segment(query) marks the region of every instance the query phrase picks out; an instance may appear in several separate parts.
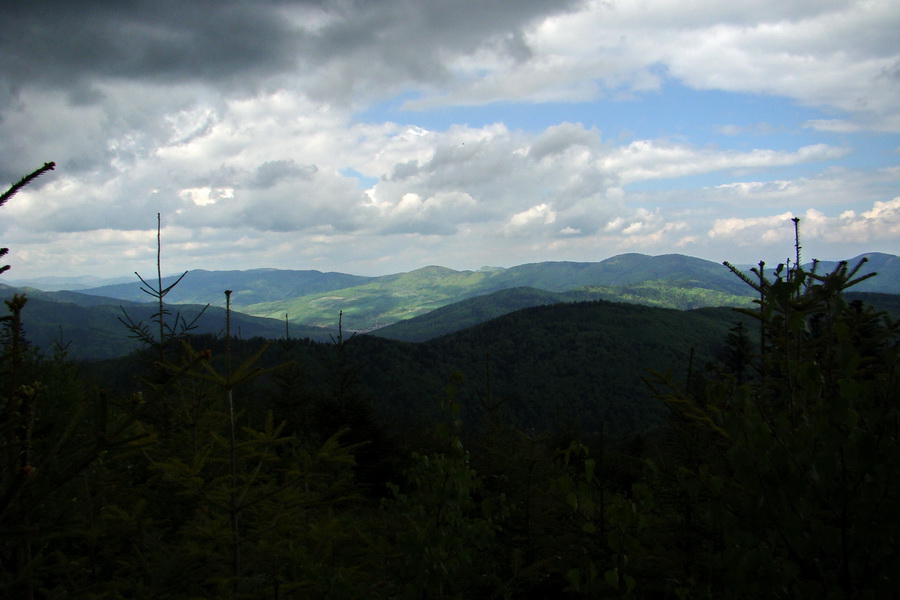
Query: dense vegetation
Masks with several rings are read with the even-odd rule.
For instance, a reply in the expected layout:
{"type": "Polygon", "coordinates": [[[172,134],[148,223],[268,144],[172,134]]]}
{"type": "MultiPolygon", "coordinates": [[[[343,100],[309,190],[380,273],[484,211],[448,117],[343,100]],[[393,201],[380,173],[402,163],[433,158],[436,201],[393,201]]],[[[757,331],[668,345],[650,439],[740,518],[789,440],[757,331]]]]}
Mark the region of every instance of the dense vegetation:
{"type": "Polygon", "coordinates": [[[268,343],[237,338],[227,309],[222,334],[192,336],[192,321],[169,312],[162,276],[145,285],[159,309],[146,319],[126,313],[123,324],[142,343],[142,351],[90,375],[60,350],[47,358],[30,349],[22,316],[30,309],[27,296],[7,299],[0,373],[0,596],[14,598],[695,598],[882,598],[896,591],[900,500],[898,430],[898,327],[894,320],[843,294],[861,279],[857,268],[841,263],[825,274],[801,267],[798,260],[770,277],[761,264],[753,278],[734,270],[759,303],[739,315],[708,309],[684,313],[601,301],[532,307],[420,345],[339,333],[329,345],[294,338],[268,343]],[[637,397],[642,377],[653,396],[637,397]]]}

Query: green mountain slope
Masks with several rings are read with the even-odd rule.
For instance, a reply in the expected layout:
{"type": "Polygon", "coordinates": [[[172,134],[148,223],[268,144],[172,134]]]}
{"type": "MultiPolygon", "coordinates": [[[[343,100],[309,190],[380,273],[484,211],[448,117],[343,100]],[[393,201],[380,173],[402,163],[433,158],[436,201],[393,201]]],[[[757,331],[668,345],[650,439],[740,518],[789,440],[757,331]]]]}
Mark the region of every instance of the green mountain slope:
{"type": "Polygon", "coordinates": [[[665,281],[685,287],[696,286],[741,295],[745,293],[744,286],[721,264],[683,255],[675,254],[656,256],[631,253],[617,256],[595,263],[537,263],[510,268],[498,274],[491,283],[504,287],[529,286],[552,291],[563,291],[584,286],[616,286],[647,281],[665,281]]]}
{"type": "Polygon", "coordinates": [[[273,317],[288,314],[292,321],[327,327],[336,325],[340,312],[344,315],[344,328],[354,331],[366,331],[391,323],[419,315],[466,297],[480,293],[480,287],[485,279],[490,277],[491,273],[453,270],[441,267],[430,266],[410,272],[375,278],[363,285],[290,299],[244,306],[243,310],[251,314],[273,317]]]}
{"type": "Polygon", "coordinates": [[[538,263],[503,269],[472,271],[461,271],[431,266],[406,273],[374,278],[366,284],[303,297],[242,306],[242,310],[259,316],[278,317],[287,313],[292,321],[334,327],[339,313],[343,310],[346,328],[356,331],[370,331],[396,322],[415,317],[461,300],[515,287],[526,287],[558,292],[587,288],[594,298],[644,298],[645,302],[672,306],[676,303],[659,300],[661,286],[681,289],[709,290],[707,302],[696,299],[705,292],[692,292],[697,297],[691,306],[709,305],[713,303],[734,303],[734,295],[746,293],[746,287],[723,266],[712,262],[680,255],[653,257],[637,254],[629,254],[596,263],[555,262],[538,263]],[[652,290],[646,283],[648,279],[659,283],[652,290]],[[624,284],[632,285],[630,289],[618,288],[624,284]]]}
{"type": "Polygon", "coordinates": [[[629,285],[604,287],[594,286],[563,292],[550,292],[528,287],[506,289],[451,304],[434,310],[424,315],[395,323],[371,332],[375,336],[406,341],[421,342],[466,328],[523,308],[567,302],[598,300],[625,302],[685,310],[713,306],[752,306],[752,298],[696,287],[680,287],[656,280],[629,285]]]}
{"type": "MultiPolygon", "coordinates": [[[[682,288],[695,287],[733,294],[741,287],[721,264],[681,255],[649,256],[629,253],[596,263],[554,262],[536,263],[505,269],[461,271],[435,266],[379,277],[362,277],[336,273],[263,269],[248,271],[191,271],[166,299],[172,303],[209,303],[222,306],[224,289],[232,289],[232,306],[248,314],[282,319],[286,313],[292,322],[331,327],[336,326],[339,313],[343,311],[348,329],[366,331],[416,316],[463,299],[515,287],[528,287],[559,292],[585,287],[617,286],[650,280],[672,282],[682,288]]],[[[139,282],[81,290],[85,293],[142,302],[146,297],[140,290],[139,282]]],[[[174,282],[174,277],[164,278],[164,286],[174,282]]]]}
{"type": "Polygon", "coordinates": [[[555,304],[565,301],[565,295],[527,287],[519,287],[499,291],[484,295],[459,301],[436,309],[421,316],[397,322],[372,332],[376,336],[405,341],[420,342],[471,327],[500,316],[520,309],[547,304],[555,304]]]}

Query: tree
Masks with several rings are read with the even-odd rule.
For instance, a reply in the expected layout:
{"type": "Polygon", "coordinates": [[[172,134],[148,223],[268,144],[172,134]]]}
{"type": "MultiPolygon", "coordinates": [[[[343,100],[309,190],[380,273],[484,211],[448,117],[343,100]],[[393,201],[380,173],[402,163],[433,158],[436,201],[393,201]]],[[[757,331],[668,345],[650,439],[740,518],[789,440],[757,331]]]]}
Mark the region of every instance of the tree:
{"type": "MultiPolygon", "coordinates": [[[[102,391],[82,385],[62,352],[49,361],[30,350],[25,335],[22,316],[28,300],[24,294],[17,294],[5,302],[10,314],[1,318],[3,331],[0,352],[0,509],[0,596],[29,598],[54,596],[62,587],[64,579],[84,566],[84,558],[74,551],[84,530],[81,520],[72,513],[72,507],[81,503],[81,485],[100,461],[135,451],[143,436],[133,433],[131,420],[116,415],[102,391]]],[[[22,179],[0,197],[0,206],[23,187],[56,165],[51,162],[22,179]]],[[[7,255],[7,248],[2,248],[0,256],[7,255]]]]}
{"type": "Polygon", "coordinates": [[[900,427],[898,423],[898,375],[898,324],[882,313],[845,300],[842,292],[872,275],[858,276],[864,260],[852,267],[843,262],[827,274],[816,274],[816,262],[809,271],[800,264],[799,233],[793,267],[780,265],[771,278],[762,263],[748,276],[726,262],[727,266],[758,293],[757,310],[741,309],[759,323],[759,349],[751,359],[752,377],[742,381],[735,372],[709,381],[700,391],[675,387],[664,376],[654,379],[658,392],[693,440],[705,439],[705,450],[697,459],[673,465],[677,480],[695,504],[694,516],[703,522],[705,560],[712,562],[711,580],[703,588],[728,597],[760,597],[872,598],[889,596],[897,588],[896,559],[900,528],[900,427]]]}
{"type": "Polygon", "coordinates": [[[178,393],[169,398],[170,420],[142,424],[150,432],[164,431],[158,443],[144,452],[146,476],[140,482],[146,492],[133,501],[140,507],[148,496],[155,502],[141,511],[119,507],[127,531],[158,551],[127,563],[129,570],[120,569],[105,591],[128,597],[150,596],[160,589],[176,589],[190,597],[253,598],[307,593],[318,597],[323,589],[344,597],[340,590],[352,583],[349,564],[339,550],[349,536],[349,524],[336,517],[356,502],[352,478],[353,457],[350,448],[340,443],[341,430],[315,445],[284,433],[285,423],[276,423],[271,411],[253,420],[262,424],[253,427],[246,408],[246,384],[285,365],[266,368],[257,365],[270,344],[263,344],[234,367],[230,321],[230,290],[226,290],[226,321],[223,353],[219,356],[192,348],[188,339],[181,340],[181,351],[155,366],[163,373],[160,393],[178,383],[178,393]],[[150,526],[141,528],[128,523],[128,514],[141,513],[150,517],[150,526]],[[167,505],[177,497],[177,507],[167,505]]]}
{"type": "Polygon", "coordinates": [[[486,494],[483,478],[469,465],[469,455],[459,435],[461,421],[457,390],[462,381],[460,373],[453,373],[443,405],[448,419],[436,428],[434,452],[413,452],[411,464],[405,473],[405,485],[388,484],[393,496],[382,501],[386,540],[382,540],[380,561],[387,566],[386,598],[437,598],[496,597],[503,586],[498,574],[498,549],[496,534],[509,511],[503,494],[486,494]]]}
{"type": "MultiPolygon", "coordinates": [[[[176,416],[170,388],[177,380],[165,366],[172,361],[174,353],[178,351],[178,343],[186,337],[196,326],[197,321],[202,317],[209,305],[205,307],[189,322],[179,313],[172,314],[165,304],[164,299],[181,281],[187,274],[186,270],[171,284],[164,286],[161,265],[161,215],[157,212],[157,275],[156,282],[151,284],[137,272],[134,273],[142,283],[141,291],[153,298],[158,304],[157,312],[152,315],[150,324],[136,321],[122,308],[123,316],[118,319],[126,328],[132,337],[140,341],[148,357],[149,374],[142,378],[150,393],[150,402],[141,404],[141,417],[158,423],[164,436],[169,434],[176,416]]],[[[194,406],[193,413],[202,412],[203,408],[194,406]]]]}

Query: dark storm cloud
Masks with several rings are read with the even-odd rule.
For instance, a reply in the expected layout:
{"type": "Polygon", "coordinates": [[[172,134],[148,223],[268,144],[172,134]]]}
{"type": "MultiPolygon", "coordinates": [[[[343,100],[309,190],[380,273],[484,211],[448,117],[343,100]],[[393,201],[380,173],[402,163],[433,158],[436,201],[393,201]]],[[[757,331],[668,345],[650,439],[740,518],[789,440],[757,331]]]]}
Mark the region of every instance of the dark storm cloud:
{"type": "Polygon", "coordinates": [[[317,74],[315,89],[320,95],[353,92],[386,76],[395,80],[434,81],[447,76],[443,62],[449,54],[472,52],[483,40],[499,35],[510,57],[525,59],[529,54],[518,29],[539,15],[558,11],[569,2],[549,2],[536,0],[488,2],[468,0],[458,2],[405,0],[343,2],[164,0],[157,1],[123,0],[79,2],[57,0],[52,2],[4,2],[0,10],[4,33],[0,40],[0,70],[6,94],[35,83],[69,88],[74,103],[97,101],[99,92],[90,87],[91,81],[107,79],[146,79],[162,81],[199,81],[249,87],[275,74],[317,74]],[[369,54],[369,60],[359,61],[360,55],[369,54]]]}
{"type": "Polygon", "coordinates": [[[422,57],[439,53],[442,49],[453,48],[464,51],[472,50],[474,45],[497,33],[509,40],[506,44],[509,53],[521,59],[531,56],[518,34],[521,28],[540,16],[558,13],[567,7],[579,3],[568,0],[498,0],[487,2],[483,0],[382,0],[378,1],[358,0],[350,8],[349,3],[327,3],[325,7],[331,15],[338,16],[319,32],[313,51],[318,58],[330,58],[377,46],[409,64],[416,64],[422,57]]]}
{"type": "Polygon", "coordinates": [[[360,95],[370,95],[375,91],[401,87],[411,82],[422,85],[445,82],[455,77],[447,60],[469,54],[486,45],[515,62],[531,59],[532,51],[523,40],[522,29],[538,17],[557,13],[580,2],[571,1],[507,0],[488,2],[482,0],[430,1],[406,0],[371,2],[360,0],[348,11],[353,17],[336,19],[307,41],[309,55],[314,58],[313,66],[324,64],[328,67],[309,89],[312,98],[353,98],[360,95]]]}
{"type": "MultiPolygon", "coordinates": [[[[68,87],[79,81],[105,78],[181,80],[194,78],[216,81],[241,78],[256,79],[261,75],[290,67],[298,34],[289,30],[274,8],[283,3],[263,0],[254,2],[228,1],[221,2],[164,0],[153,2],[134,0],[107,1],[5,2],[0,10],[4,33],[0,40],[0,62],[6,83],[13,89],[34,82],[68,87]]],[[[77,99],[85,100],[85,91],[80,91],[77,99]]]]}

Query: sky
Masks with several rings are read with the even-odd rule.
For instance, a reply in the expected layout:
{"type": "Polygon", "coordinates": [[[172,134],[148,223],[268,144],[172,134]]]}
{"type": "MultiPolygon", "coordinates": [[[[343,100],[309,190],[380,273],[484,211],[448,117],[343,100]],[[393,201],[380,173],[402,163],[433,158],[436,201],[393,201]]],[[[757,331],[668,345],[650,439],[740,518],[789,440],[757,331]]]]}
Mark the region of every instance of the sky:
{"type": "Polygon", "coordinates": [[[384,275],[435,264],[461,270],[549,261],[598,261],[622,253],[683,254],[720,262],[782,261],[793,254],[792,217],[799,217],[804,259],[843,260],[870,251],[900,253],[900,3],[895,0],[607,0],[585,1],[521,0],[102,0],[84,1],[0,2],[0,184],[3,188],[51,160],[58,165],[0,208],[0,246],[9,247],[7,280],[51,276],[155,274],[159,213],[164,271],[278,268],[384,275]]]}

